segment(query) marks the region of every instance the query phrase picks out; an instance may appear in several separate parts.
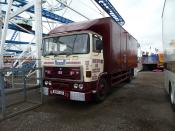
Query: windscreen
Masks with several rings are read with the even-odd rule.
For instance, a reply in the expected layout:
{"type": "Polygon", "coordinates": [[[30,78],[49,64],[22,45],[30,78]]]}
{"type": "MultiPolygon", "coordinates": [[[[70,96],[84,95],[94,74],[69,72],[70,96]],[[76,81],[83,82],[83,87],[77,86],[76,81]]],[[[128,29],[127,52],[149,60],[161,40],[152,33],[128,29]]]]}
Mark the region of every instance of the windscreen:
{"type": "Polygon", "coordinates": [[[43,45],[44,50],[43,55],[63,55],[80,54],[85,54],[89,53],[89,35],[87,34],[74,34],[72,35],[59,36],[55,37],[45,38],[43,42],[44,42],[43,45]]]}

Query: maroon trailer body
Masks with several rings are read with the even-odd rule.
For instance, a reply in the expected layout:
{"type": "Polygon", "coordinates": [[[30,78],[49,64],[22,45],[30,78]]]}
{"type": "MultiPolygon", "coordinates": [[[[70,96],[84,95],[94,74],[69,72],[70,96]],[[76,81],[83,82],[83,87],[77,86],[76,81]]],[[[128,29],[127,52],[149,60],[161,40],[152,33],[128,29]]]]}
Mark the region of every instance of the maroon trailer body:
{"type": "MultiPolygon", "coordinates": [[[[72,100],[78,100],[83,101],[90,100],[94,95],[97,100],[104,100],[107,93],[113,85],[120,83],[123,81],[128,80],[134,75],[134,69],[137,65],[137,45],[138,43],[136,39],[130,35],[127,31],[114,21],[110,18],[103,18],[89,21],[74,23],[66,25],[60,26],[50,31],[49,35],[44,39],[53,38],[57,38],[61,36],[69,36],[73,34],[85,34],[85,33],[89,34],[89,52],[85,54],[73,54],[73,48],[70,56],[60,57],[62,59],[70,61],[75,59],[72,59],[76,57],[82,63],[76,66],[83,66],[82,72],[81,76],[82,74],[83,79],[82,83],[92,83],[93,87],[89,87],[91,93],[91,98],[85,99],[86,97],[82,99],[77,98],[72,100]],[[87,62],[91,63],[88,65],[91,67],[87,67],[87,62]],[[102,47],[99,49],[101,43],[102,47]],[[83,58],[83,60],[80,59],[83,58]],[[84,64],[85,61],[85,66],[84,64]]],[[[50,66],[43,64],[44,68],[50,66]]],[[[65,64],[64,67],[71,67],[65,64]]],[[[63,65],[57,65],[59,67],[63,67],[63,65]]],[[[58,54],[59,57],[62,54],[58,54]]],[[[69,91],[74,90],[73,88],[69,91]]],[[[76,37],[74,40],[78,39],[76,37]]],[[[49,80],[44,80],[47,82],[49,80]]],[[[71,84],[75,84],[75,82],[71,84]]],[[[79,92],[81,92],[81,88],[79,92]]],[[[57,66],[53,65],[51,66],[57,66]]],[[[75,65],[70,65],[73,66],[75,65]]]]}

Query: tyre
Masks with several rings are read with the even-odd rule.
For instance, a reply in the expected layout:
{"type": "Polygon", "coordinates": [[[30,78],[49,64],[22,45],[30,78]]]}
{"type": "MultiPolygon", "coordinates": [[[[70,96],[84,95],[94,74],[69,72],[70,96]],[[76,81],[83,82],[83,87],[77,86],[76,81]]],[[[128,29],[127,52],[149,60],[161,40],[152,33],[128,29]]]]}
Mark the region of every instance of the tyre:
{"type": "Polygon", "coordinates": [[[174,97],[175,99],[175,94],[172,89],[172,88],[171,86],[169,94],[170,98],[171,106],[172,104],[173,111],[175,111],[175,102],[174,97]]]}
{"type": "Polygon", "coordinates": [[[100,79],[98,86],[98,90],[96,94],[95,95],[95,101],[97,102],[101,102],[105,100],[107,96],[108,90],[107,83],[105,79],[100,79]]]}
{"type": "Polygon", "coordinates": [[[130,83],[132,79],[131,75],[129,74],[128,78],[126,80],[127,83],[130,83]]]}
{"type": "Polygon", "coordinates": [[[129,71],[129,75],[127,79],[126,80],[127,83],[130,83],[134,75],[134,69],[130,69],[129,71]]]}

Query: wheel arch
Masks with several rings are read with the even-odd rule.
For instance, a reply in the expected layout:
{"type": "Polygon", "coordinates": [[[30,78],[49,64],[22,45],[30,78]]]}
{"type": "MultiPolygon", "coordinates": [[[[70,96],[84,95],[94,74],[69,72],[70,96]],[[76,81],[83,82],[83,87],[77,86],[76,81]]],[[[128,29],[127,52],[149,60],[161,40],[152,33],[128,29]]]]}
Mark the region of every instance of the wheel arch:
{"type": "Polygon", "coordinates": [[[107,84],[109,85],[108,74],[107,72],[104,72],[100,73],[98,77],[96,89],[98,90],[98,86],[101,79],[106,79],[107,84]]]}

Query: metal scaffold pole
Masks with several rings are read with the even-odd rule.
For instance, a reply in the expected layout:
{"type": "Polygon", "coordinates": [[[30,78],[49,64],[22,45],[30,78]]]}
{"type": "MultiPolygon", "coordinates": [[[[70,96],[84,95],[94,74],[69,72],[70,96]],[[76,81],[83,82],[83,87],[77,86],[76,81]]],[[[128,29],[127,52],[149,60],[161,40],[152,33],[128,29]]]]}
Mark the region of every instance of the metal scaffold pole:
{"type": "MultiPolygon", "coordinates": [[[[34,6],[35,8],[35,35],[36,39],[37,51],[37,62],[36,64],[38,68],[41,68],[41,54],[42,56],[41,52],[42,38],[42,0],[35,0],[34,6]]],[[[37,72],[37,78],[41,78],[41,74],[39,69],[37,72]]],[[[41,81],[38,81],[38,84],[41,84],[41,81]]]]}
{"type": "Polygon", "coordinates": [[[11,7],[12,7],[13,0],[8,0],[8,5],[6,14],[4,22],[4,26],[3,27],[1,39],[0,52],[0,69],[2,69],[4,64],[3,60],[4,46],[6,38],[8,27],[9,20],[10,16],[11,7]]]}
{"type": "MultiPolygon", "coordinates": [[[[3,23],[1,22],[3,21],[2,18],[3,20],[2,15],[2,7],[0,3],[0,39],[2,35],[2,27],[3,23]]],[[[0,0],[0,1],[1,2],[3,1],[0,0]]]]}

